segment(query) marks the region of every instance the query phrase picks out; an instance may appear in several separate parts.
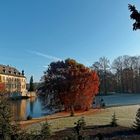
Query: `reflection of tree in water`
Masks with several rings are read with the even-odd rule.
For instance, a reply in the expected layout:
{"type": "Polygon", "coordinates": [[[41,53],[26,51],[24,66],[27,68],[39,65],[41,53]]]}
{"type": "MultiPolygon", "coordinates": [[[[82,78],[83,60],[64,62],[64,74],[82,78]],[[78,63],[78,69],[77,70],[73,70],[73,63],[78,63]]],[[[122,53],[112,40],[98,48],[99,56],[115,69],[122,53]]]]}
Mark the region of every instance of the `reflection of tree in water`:
{"type": "Polygon", "coordinates": [[[43,97],[39,96],[38,99],[41,104],[43,110],[46,108],[47,100],[43,97]]]}
{"type": "Polygon", "coordinates": [[[39,96],[38,99],[41,104],[41,108],[43,112],[42,114],[45,115],[51,114],[53,111],[53,109],[50,105],[49,107],[48,100],[42,96],[39,96]]]}
{"type": "Polygon", "coordinates": [[[30,113],[33,114],[34,112],[34,104],[37,98],[35,97],[33,97],[29,99],[30,103],[30,113]]]}

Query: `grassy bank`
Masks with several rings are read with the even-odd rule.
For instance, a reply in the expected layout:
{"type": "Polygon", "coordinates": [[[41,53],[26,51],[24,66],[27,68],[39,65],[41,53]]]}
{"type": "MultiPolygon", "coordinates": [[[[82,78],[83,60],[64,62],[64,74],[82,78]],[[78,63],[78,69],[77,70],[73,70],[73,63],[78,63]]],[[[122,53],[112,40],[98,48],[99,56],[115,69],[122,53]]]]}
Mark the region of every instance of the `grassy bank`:
{"type": "Polygon", "coordinates": [[[21,126],[24,128],[28,129],[29,131],[32,130],[40,129],[40,123],[46,121],[46,119],[51,126],[52,133],[53,132],[54,132],[66,129],[67,128],[72,127],[74,126],[74,122],[76,122],[79,118],[84,117],[86,122],[87,126],[94,125],[106,125],[110,123],[112,114],[115,112],[116,116],[118,120],[118,124],[122,126],[129,127],[131,127],[135,118],[136,112],[139,107],[139,105],[132,105],[131,106],[109,107],[111,108],[101,109],[91,109],[90,111],[82,112],[77,112],[74,117],[70,117],[70,114],[65,112],[62,112],[51,115],[44,117],[27,121],[24,121],[20,122],[21,126]]]}

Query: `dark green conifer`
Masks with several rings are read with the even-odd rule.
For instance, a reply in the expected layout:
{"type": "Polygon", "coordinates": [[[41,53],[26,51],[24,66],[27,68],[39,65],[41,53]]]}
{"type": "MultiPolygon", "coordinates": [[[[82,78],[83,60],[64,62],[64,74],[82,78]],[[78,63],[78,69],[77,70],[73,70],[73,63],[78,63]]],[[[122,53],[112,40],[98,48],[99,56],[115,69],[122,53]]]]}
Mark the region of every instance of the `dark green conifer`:
{"type": "Polygon", "coordinates": [[[0,140],[27,140],[27,134],[20,129],[18,125],[14,122],[12,113],[9,101],[4,95],[0,94],[0,140]]]}
{"type": "Polygon", "coordinates": [[[140,130],[140,107],[137,111],[135,120],[133,126],[134,129],[139,130],[140,130]]]}
{"type": "Polygon", "coordinates": [[[113,127],[114,127],[118,126],[117,121],[116,115],[114,111],[114,115],[113,113],[112,118],[110,125],[113,127]]]}
{"type": "Polygon", "coordinates": [[[30,80],[29,91],[31,92],[35,90],[33,80],[33,76],[31,76],[30,80]]]}

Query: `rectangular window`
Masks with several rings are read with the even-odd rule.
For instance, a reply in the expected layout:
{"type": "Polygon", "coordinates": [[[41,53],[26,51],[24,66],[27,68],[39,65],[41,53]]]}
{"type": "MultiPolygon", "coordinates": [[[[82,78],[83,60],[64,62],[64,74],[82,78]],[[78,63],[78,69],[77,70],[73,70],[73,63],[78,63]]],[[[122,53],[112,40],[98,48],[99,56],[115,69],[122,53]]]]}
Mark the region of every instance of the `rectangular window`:
{"type": "Polygon", "coordinates": [[[3,80],[5,83],[5,76],[3,76],[3,80]]]}

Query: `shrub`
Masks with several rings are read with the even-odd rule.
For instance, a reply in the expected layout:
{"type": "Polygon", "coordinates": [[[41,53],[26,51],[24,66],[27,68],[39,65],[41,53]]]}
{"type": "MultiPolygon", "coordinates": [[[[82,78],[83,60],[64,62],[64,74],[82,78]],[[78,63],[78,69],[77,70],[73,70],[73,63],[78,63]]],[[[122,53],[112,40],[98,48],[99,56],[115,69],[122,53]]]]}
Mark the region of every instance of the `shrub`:
{"type": "Polygon", "coordinates": [[[74,127],[74,132],[76,133],[78,140],[82,140],[84,138],[81,133],[81,131],[85,128],[86,124],[85,119],[84,121],[84,117],[80,118],[77,122],[73,123],[77,126],[74,127]]]}
{"type": "Polygon", "coordinates": [[[105,139],[104,138],[103,134],[99,133],[98,133],[95,138],[96,139],[101,140],[105,139]]]}
{"type": "Polygon", "coordinates": [[[27,120],[31,120],[32,118],[32,116],[28,115],[27,118],[27,120]]]}
{"type": "Polygon", "coordinates": [[[62,139],[65,140],[77,140],[77,136],[73,133],[69,135],[62,139]]]}
{"type": "Polygon", "coordinates": [[[106,105],[105,104],[104,100],[102,99],[101,98],[100,103],[101,108],[105,108],[106,105]]]}
{"type": "Polygon", "coordinates": [[[51,135],[50,125],[46,122],[42,125],[41,129],[40,134],[42,140],[47,140],[51,135]]]}

